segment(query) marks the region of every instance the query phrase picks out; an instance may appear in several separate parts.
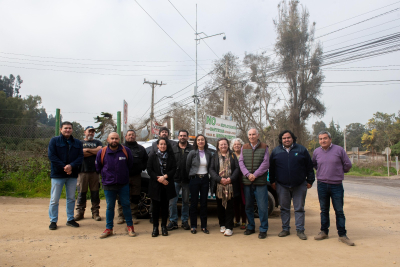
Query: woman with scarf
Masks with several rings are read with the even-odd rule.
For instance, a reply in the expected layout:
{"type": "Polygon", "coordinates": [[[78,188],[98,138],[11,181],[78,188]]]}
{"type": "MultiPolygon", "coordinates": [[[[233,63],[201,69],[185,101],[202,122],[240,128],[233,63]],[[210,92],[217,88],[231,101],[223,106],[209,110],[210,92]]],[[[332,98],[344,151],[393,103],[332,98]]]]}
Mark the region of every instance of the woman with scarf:
{"type": "Polygon", "coordinates": [[[187,157],[186,166],[190,180],[189,184],[189,188],[191,196],[190,211],[191,234],[197,234],[197,215],[198,197],[200,193],[200,209],[201,229],[205,234],[209,234],[209,230],[207,228],[207,203],[209,188],[209,169],[212,155],[208,148],[207,140],[204,135],[200,134],[195,137],[193,146],[194,150],[190,151],[187,157]]]}
{"type": "Polygon", "coordinates": [[[167,224],[169,204],[169,200],[176,197],[176,193],[174,183],[174,176],[176,169],[176,161],[171,147],[165,138],[160,138],[157,142],[157,146],[158,150],[157,153],[152,153],[148,159],[147,168],[148,175],[150,176],[148,196],[152,199],[153,209],[153,228],[152,237],[157,237],[159,234],[159,221],[160,211],[162,216],[161,228],[163,236],[168,236],[167,224]]]}
{"type": "Polygon", "coordinates": [[[225,138],[220,138],[217,142],[217,153],[215,153],[211,162],[210,173],[212,179],[211,184],[212,192],[215,192],[216,196],[218,216],[220,228],[220,232],[224,234],[224,236],[231,236],[233,233],[234,222],[233,224],[234,212],[234,197],[240,195],[240,184],[238,183],[239,179],[240,171],[237,156],[229,148],[229,141],[225,138]]]}

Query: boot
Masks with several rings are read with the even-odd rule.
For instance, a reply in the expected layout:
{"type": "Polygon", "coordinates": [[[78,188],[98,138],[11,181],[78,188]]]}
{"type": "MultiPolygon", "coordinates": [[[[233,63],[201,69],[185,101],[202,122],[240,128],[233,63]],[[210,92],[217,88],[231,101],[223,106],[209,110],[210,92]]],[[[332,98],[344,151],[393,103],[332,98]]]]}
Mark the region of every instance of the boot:
{"type": "Polygon", "coordinates": [[[101,216],[100,218],[98,211],[97,213],[93,213],[92,216],[92,218],[96,221],[101,221],[101,216]]]}
{"type": "Polygon", "coordinates": [[[157,237],[159,235],[159,231],[158,227],[153,227],[152,237],[157,237]]]}
{"type": "Polygon", "coordinates": [[[74,220],[77,221],[82,220],[84,217],[84,210],[82,211],[83,210],[78,210],[77,208],[76,212],[78,213],[74,216],[74,220]]]}

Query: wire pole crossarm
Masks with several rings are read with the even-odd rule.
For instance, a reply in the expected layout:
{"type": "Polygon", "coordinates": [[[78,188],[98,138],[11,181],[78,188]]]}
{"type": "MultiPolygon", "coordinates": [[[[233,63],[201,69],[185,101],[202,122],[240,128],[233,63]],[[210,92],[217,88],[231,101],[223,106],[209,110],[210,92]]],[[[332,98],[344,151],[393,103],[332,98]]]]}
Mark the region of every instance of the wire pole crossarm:
{"type": "MultiPolygon", "coordinates": [[[[225,34],[224,32],[216,34],[209,36],[204,33],[205,32],[199,32],[201,33],[196,33],[196,35],[204,34],[205,36],[206,37],[197,38],[194,40],[200,41],[200,40],[216,36],[221,35],[225,35],[225,34]]],[[[226,38],[226,36],[224,36],[224,41],[226,38]]]]}

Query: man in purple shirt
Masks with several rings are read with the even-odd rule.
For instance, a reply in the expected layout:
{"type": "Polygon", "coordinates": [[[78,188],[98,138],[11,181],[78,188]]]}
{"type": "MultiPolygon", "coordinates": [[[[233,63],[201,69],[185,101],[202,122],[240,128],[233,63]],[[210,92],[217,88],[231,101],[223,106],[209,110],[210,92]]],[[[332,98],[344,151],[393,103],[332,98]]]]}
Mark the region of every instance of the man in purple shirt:
{"type": "Polygon", "coordinates": [[[321,213],[321,232],[313,239],[318,240],[328,239],[328,237],[330,222],[329,214],[330,206],[330,201],[332,198],[332,203],[336,216],[336,225],[339,237],[339,241],[351,246],[355,244],[346,236],[345,221],[345,216],[343,211],[344,197],[344,190],[342,182],[344,178],[344,173],[347,173],[351,169],[352,165],[346,153],[342,147],[332,144],[331,134],[327,131],[323,131],[318,134],[319,143],[321,147],[317,148],[314,152],[312,161],[315,169],[316,169],[318,198],[319,198],[321,213]]]}
{"type": "Polygon", "coordinates": [[[100,238],[104,238],[113,234],[113,223],[115,212],[115,205],[118,195],[120,200],[127,225],[127,229],[128,235],[132,237],[136,236],[134,230],[130,205],[129,182],[129,171],[133,166],[133,157],[130,149],[119,144],[119,135],[113,131],[107,138],[108,146],[98,151],[95,163],[97,173],[101,173],[103,187],[107,205],[106,212],[106,230],[101,234],[100,238]]]}
{"type": "Polygon", "coordinates": [[[268,224],[268,187],[267,189],[268,177],[269,159],[268,146],[264,143],[260,142],[257,129],[253,128],[248,131],[248,136],[250,143],[243,146],[239,160],[239,165],[243,175],[242,180],[245,199],[245,210],[249,222],[244,233],[246,235],[250,235],[255,232],[254,211],[254,199],[256,199],[258,208],[260,223],[261,223],[258,238],[263,239],[267,238],[268,224]]]}

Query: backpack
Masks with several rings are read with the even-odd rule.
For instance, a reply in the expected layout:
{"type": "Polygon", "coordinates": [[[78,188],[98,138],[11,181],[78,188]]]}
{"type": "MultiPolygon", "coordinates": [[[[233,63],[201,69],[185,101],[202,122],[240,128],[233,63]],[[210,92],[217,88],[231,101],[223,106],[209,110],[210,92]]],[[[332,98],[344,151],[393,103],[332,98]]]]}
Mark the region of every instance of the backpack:
{"type": "MultiPolygon", "coordinates": [[[[102,148],[101,157],[101,164],[104,165],[104,159],[106,152],[107,146],[102,148]]],[[[122,151],[125,155],[128,160],[128,154],[124,146],[122,146],[122,151]]]]}

